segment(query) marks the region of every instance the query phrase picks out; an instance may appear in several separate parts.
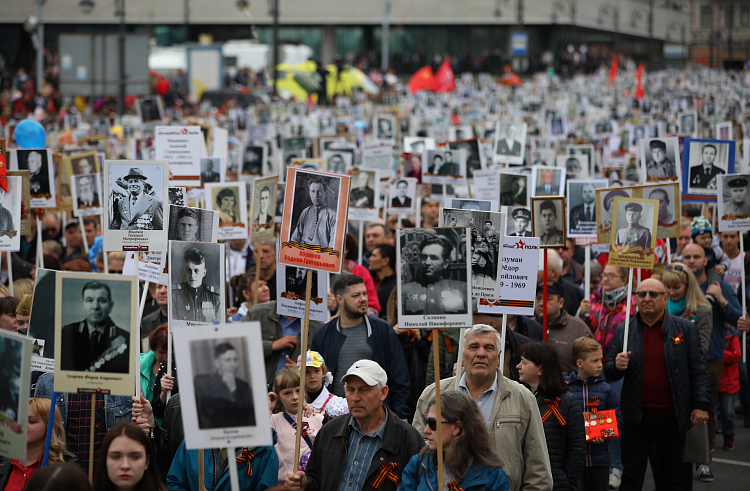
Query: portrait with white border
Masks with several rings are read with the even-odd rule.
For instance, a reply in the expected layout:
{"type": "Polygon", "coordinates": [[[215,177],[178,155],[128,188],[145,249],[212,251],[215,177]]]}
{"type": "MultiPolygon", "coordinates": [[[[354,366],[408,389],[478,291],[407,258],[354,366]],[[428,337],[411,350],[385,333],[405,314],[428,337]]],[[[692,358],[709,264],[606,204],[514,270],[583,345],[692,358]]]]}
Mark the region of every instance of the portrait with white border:
{"type": "Polygon", "coordinates": [[[19,176],[11,176],[6,176],[7,193],[0,188],[0,251],[20,251],[20,245],[21,207],[23,187],[23,179],[19,176]]]}
{"type": "Polygon", "coordinates": [[[219,212],[219,227],[218,236],[219,240],[243,239],[248,237],[248,221],[247,192],[245,182],[234,183],[228,182],[226,183],[209,183],[205,185],[205,198],[207,208],[219,212]]]}
{"type": "Polygon", "coordinates": [[[71,175],[72,184],[71,189],[74,206],[73,211],[74,216],[79,217],[97,215],[102,215],[103,211],[101,196],[102,196],[101,181],[101,174],[81,174],[81,175],[71,175]]]}
{"type": "Polygon", "coordinates": [[[218,236],[219,213],[216,211],[183,206],[169,205],[169,223],[168,240],[172,240],[188,242],[217,242],[218,236]]]}
{"type": "Polygon", "coordinates": [[[32,208],[54,208],[57,206],[56,199],[56,189],[54,175],[52,149],[10,149],[11,155],[11,170],[28,170],[29,174],[31,205],[32,208]]]}
{"type": "Polygon", "coordinates": [[[31,372],[30,365],[33,341],[9,330],[0,330],[0,358],[2,362],[0,366],[0,423],[0,457],[18,460],[24,463],[27,453],[28,417],[29,404],[28,393],[31,372]]]}
{"type": "Polygon", "coordinates": [[[378,189],[380,184],[379,173],[377,170],[373,170],[361,168],[353,168],[349,172],[352,177],[349,195],[349,220],[372,221],[379,219],[379,212],[380,198],[378,189]]]}
{"type": "Polygon", "coordinates": [[[418,179],[409,177],[399,179],[392,179],[389,185],[389,201],[388,214],[410,215],[415,213],[416,193],[418,179]]]}
{"type": "Polygon", "coordinates": [[[646,183],[673,182],[681,182],[682,166],[679,148],[679,139],[676,137],[663,137],[665,138],[642,139],[640,142],[639,153],[639,157],[641,164],[641,182],[646,183]]]}
{"type": "Polygon", "coordinates": [[[734,174],[721,176],[719,183],[718,195],[719,215],[719,231],[732,231],[736,230],[743,231],[750,230],[750,193],[748,193],[750,186],[750,174],[734,174]]]}

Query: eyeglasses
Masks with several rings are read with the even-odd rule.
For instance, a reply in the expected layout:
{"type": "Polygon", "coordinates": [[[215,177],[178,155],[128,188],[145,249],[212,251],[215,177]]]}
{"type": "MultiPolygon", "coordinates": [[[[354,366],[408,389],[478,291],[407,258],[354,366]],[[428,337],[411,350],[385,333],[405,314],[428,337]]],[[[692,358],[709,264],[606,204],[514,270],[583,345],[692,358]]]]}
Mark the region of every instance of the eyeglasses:
{"type": "MultiPolygon", "coordinates": [[[[431,431],[436,431],[437,427],[437,422],[436,418],[427,418],[426,423],[428,427],[429,427],[431,431]]],[[[448,421],[444,421],[440,423],[443,424],[447,424],[452,423],[448,421]]]]}
{"type": "Polygon", "coordinates": [[[612,279],[616,277],[620,277],[619,275],[612,273],[604,273],[600,275],[602,279],[612,279]]]}
{"type": "Polygon", "coordinates": [[[659,297],[660,295],[664,295],[667,293],[666,292],[644,291],[639,291],[641,292],[636,292],[637,297],[641,299],[642,299],[646,298],[647,293],[650,298],[655,299],[659,297]]]}

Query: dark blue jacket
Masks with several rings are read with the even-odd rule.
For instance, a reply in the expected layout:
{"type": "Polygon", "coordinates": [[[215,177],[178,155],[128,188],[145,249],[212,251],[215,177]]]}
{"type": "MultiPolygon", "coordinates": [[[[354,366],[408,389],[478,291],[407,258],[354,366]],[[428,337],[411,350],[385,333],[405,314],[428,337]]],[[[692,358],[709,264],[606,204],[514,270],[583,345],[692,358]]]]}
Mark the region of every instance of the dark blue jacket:
{"type": "MultiPolygon", "coordinates": [[[[408,403],[411,388],[408,368],[399,339],[389,324],[385,321],[376,317],[366,316],[365,319],[371,331],[368,337],[368,342],[373,354],[373,361],[377,362],[387,373],[388,379],[389,394],[384,401],[398,417],[406,420],[411,416],[408,403]]],[[[338,328],[339,319],[335,318],[318,329],[312,339],[309,349],[320,353],[324,360],[329,373],[335,373],[339,353],[347,337],[341,333],[338,328]]]]}
{"type": "MultiPolygon", "coordinates": [[[[438,489],[436,464],[431,454],[427,453],[423,458],[420,454],[414,455],[404,469],[398,491],[433,491],[438,489]]],[[[505,471],[500,467],[490,468],[475,459],[466,472],[464,477],[458,485],[460,490],[471,491],[508,491],[510,487],[505,471]]],[[[445,481],[444,486],[449,485],[445,481]]]]}
{"type": "MultiPolygon", "coordinates": [[[[720,285],[722,290],[722,294],[728,302],[726,306],[722,309],[716,301],[712,309],[713,319],[713,326],[708,351],[705,356],[705,360],[711,360],[723,358],[725,343],[725,322],[736,327],[738,319],[742,316],[741,307],[736,294],[731,286],[726,281],[721,281],[720,285]]],[[[700,285],[701,291],[705,294],[709,283],[705,282],[700,285]]]]}
{"type": "MultiPolygon", "coordinates": [[[[575,371],[566,374],[566,380],[570,388],[570,392],[575,395],[582,407],[583,413],[592,412],[588,402],[597,396],[601,404],[596,408],[600,411],[615,409],[619,428],[621,426],[621,416],[619,408],[619,401],[615,391],[605,380],[603,373],[596,377],[591,377],[585,380],[581,380],[575,371]]],[[[610,441],[606,440],[602,443],[587,442],[585,463],[586,467],[599,466],[610,467],[611,463],[610,450],[610,441]]]]}
{"type": "MultiPolygon", "coordinates": [[[[690,417],[694,409],[708,411],[710,404],[710,380],[707,370],[706,359],[701,346],[699,333],[691,321],[665,313],[661,329],[664,335],[664,352],[668,375],[678,428],[681,433],[687,431],[691,426],[690,417]],[[683,341],[678,344],[673,340],[683,334],[683,341]]],[[[615,381],[625,378],[622,389],[620,406],[623,420],[635,425],[640,424],[642,412],[643,358],[643,340],[639,313],[630,320],[628,336],[628,349],[631,353],[627,369],[621,372],[615,366],[615,360],[618,353],[623,352],[624,324],[618,327],[613,337],[610,351],[604,369],[607,379],[615,381]]]]}
{"type": "Polygon", "coordinates": [[[585,429],[581,406],[575,396],[567,390],[556,396],[547,398],[554,404],[559,397],[558,411],[565,420],[564,426],[553,413],[544,420],[544,416],[550,409],[546,403],[544,397],[538,401],[538,408],[542,417],[553,480],[553,491],[572,491],[577,489],[583,471],[586,450],[585,429]]]}

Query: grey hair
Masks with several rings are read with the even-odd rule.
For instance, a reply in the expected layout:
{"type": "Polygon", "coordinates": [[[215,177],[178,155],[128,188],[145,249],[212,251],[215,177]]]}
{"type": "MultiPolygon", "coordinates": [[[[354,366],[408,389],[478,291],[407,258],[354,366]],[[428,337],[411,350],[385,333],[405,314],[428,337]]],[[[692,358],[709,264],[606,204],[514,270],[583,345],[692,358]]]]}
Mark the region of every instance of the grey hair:
{"type": "Polygon", "coordinates": [[[470,328],[466,329],[464,336],[465,339],[470,333],[478,335],[489,333],[494,333],[496,340],[496,347],[499,352],[502,348],[501,342],[501,337],[500,333],[491,326],[486,324],[475,324],[470,328]]]}
{"type": "Polygon", "coordinates": [[[562,274],[563,261],[555,250],[551,249],[548,252],[548,267],[554,269],[560,274],[562,274]]]}

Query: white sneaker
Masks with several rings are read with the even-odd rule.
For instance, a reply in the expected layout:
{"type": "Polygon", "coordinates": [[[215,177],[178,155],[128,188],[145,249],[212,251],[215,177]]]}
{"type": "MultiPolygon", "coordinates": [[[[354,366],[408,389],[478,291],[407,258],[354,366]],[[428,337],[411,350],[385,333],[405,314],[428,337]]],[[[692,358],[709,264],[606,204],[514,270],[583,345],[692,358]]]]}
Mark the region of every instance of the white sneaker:
{"type": "Polygon", "coordinates": [[[617,468],[612,467],[609,479],[609,488],[617,490],[620,488],[622,473],[622,471],[617,468]]]}

